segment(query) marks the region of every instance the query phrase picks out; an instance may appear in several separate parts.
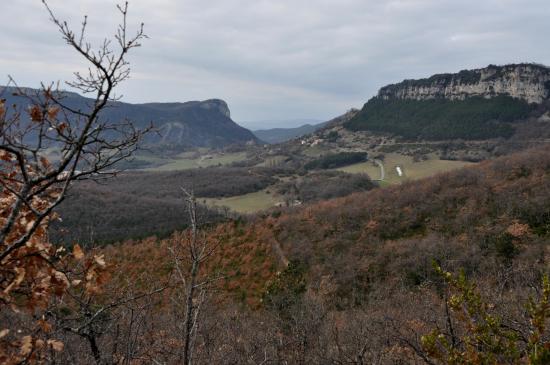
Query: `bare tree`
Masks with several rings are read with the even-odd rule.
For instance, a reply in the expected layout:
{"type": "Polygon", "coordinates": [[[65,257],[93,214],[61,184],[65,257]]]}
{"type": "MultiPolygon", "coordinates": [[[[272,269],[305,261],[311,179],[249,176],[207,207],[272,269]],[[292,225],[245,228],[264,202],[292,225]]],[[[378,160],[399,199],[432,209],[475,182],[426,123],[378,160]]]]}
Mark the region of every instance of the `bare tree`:
{"type": "Polygon", "coordinates": [[[217,251],[220,242],[207,238],[205,232],[200,230],[197,204],[194,193],[182,188],[190,219],[190,228],[185,232],[176,234],[170,251],[172,255],[177,283],[173,300],[178,330],[181,335],[182,347],[180,361],[184,364],[191,364],[193,360],[193,353],[202,306],[207,298],[207,293],[212,284],[219,278],[215,276],[201,274],[202,265],[217,251]]]}
{"type": "MultiPolygon", "coordinates": [[[[118,6],[122,20],[112,40],[107,39],[96,49],[87,40],[87,17],[78,32],[74,32],[65,21],[58,19],[45,0],[42,0],[45,8],[67,44],[84,58],[88,66],[87,73],[75,73],[75,80],[66,84],[85,94],[94,95],[89,104],[77,109],[67,103],[67,94],[60,90],[59,84],[42,84],[39,90],[21,88],[10,76],[9,87],[0,89],[0,314],[2,318],[0,332],[0,363],[41,362],[47,348],[60,352],[64,343],[37,335],[36,324],[46,333],[52,332],[44,318],[34,321],[54,296],[59,296],[72,285],[67,274],[58,265],[69,258],[48,242],[47,232],[48,224],[55,217],[54,208],[62,202],[72,182],[76,180],[102,178],[116,173],[115,164],[133,154],[140,140],[150,127],[138,131],[130,121],[110,121],[103,118],[101,112],[117,100],[113,90],[131,74],[126,57],[129,51],[139,46],[145,36],[142,23],[134,35],[130,35],[127,26],[128,3],[118,6]],[[9,107],[1,97],[3,93],[11,93],[24,102],[9,107]],[[14,331],[17,322],[29,324],[25,331],[14,331]],[[20,315],[22,308],[30,308],[35,317],[20,315]]],[[[101,264],[102,258],[94,258],[101,264]]]]}
{"type": "Polygon", "coordinates": [[[27,111],[8,109],[4,103],[0,103],[0,151],[4,167],[10,162],[12,173],[0,178],[1,187],[15,197],[9,208],[9,216],[0,224],[0,261],[4,259],[26,243],[44,220],[63,199],[72,181],[81,179],[94,178],[114,172],[113,168],[116,163],[130,156],[135,150],[140,139],[149,129],[137,130],[130,121],[107,121],[102,119],[100,112],[117,99],[113,92],[114,88],[129,77],[130,69],[126,56],[131,49],[140,46],[140,41],[146,37],[142,23],[134,36],[128,36],[127,21],[128,3],[117,7],[123,18],[114,37],[115,43],[107,38],[97,50],[86,39],[87,17],[85,17],[80,31],[75,33],[66,22],[58,19],[45,1],[42,1],[66,43],[85,59],[89,65],[87,74],[75,72],[75,80],[66,84],[86,94],[94,94],[94,99],[87,108],[75,109],[65,103],[64,93],[59,90],[59,85],[44,85],[37,91],[21,88],[10,78],[16,94],[27,100],[29,107],[27,111]],[[14,235],[15,223],[20,219],[23,207],[30,209],[35,217],[23,234],[14,235]],[[48,152],[53,149],[60,152],[57,161],[51,161],[48,152]],[[32,205],[33,199],[46,197],[49,204],[32,205]]]}
{"type": "MultiPolygon", "coordinates": [[[[90,254],[77,260],[81,269],[66,273],[73,283],[78,283],[67,289],[64,295],[52,302],[50,308],[46,313],[47,317],[52,319],[56,329],[65,336],[69,335],[77,336],[87,344],[95,364],[117,363],[126,364],[132,361],[138,345],[132,337],[142,333],[145,315],[149,314],[156,295],[167,289],[166,285],[154,285],[159,287],[149,290],[137,289],[135,283],[128,282],[124,288],[121,284],[120,276],[111,287],[105,284],[108,279],[104,277],[107,273],[101,256],[90,254]],[[69,315],[57,308],[71,308],[69,315]],[[93,266],[93,270],[88,269],[93,266]]],[[[80,356],[85,357],[82,352],[80,356]]]]}

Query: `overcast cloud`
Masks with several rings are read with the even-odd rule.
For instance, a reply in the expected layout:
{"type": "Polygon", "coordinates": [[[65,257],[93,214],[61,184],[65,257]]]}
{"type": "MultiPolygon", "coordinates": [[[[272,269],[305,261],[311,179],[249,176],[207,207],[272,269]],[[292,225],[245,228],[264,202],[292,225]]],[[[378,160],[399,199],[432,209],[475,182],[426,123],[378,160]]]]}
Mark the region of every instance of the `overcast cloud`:
{"type": "MultiPolygon", "coordinates": [[[[359,107],[383,85],[407,78],[427,77],[432,74],[513,62],[535,62],[550,65],[550,0],[212,0],[130,0],[130,24],[144,22],[149,39],[131,55],[133,77],[119,89],[127,102],[180,101],[220,98],[228,101],[234,121],[248,121],[309,118],[327,120],[353,107],[359,107]]],[[[35,87],[42,81],[70,79],[72,73],[84,64],[62,41],[39,0],[12,0],[4,3],[0,15],[0,76],[11,74],[21,85],[35,87]]],[[[58,15],[77,28],[83,14],[89,14],[90,36],[97,42],[103,37],[113,35],[117,21],[114,0],[50,0],[50,5],[58,15]]]]}

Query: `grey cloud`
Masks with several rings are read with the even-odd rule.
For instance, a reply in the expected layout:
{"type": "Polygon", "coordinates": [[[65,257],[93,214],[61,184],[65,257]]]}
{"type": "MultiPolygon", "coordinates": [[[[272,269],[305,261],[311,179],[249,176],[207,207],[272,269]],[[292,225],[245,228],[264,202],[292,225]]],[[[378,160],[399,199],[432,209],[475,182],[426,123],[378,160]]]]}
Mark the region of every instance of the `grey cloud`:
{"type": "MultiPolygon", "coordinates": [[[[121,88],[128,101],[182,101],[218,97],[229,101],[235,120],[266,120],[305,118],[328,119],[354,107],[359,107],[383,85],[407,78],[425,77],[437,72],[452,72],[465,68],[524,61],[550,64],[550,48],[546,46],[549,28],[550,4],[547,0],[314,0],[182,0],[132,0],[130,22],[144,21],[151,39],[131,56],[135,76],[121,88]]],[[[0,24],[0,39],[5,49],[0,55],[0,68],[32,85],[43,79],[65,79],[82,64],[63,44],[37,0],[21,0],[11,3],[3,12],[0,24]]],[[[49,0],[53,9],[77,27],[83,13],[89,14],[91,35],[96,42],[103,36],[112,34],[116,23],[113,0],[49,0]]]]}

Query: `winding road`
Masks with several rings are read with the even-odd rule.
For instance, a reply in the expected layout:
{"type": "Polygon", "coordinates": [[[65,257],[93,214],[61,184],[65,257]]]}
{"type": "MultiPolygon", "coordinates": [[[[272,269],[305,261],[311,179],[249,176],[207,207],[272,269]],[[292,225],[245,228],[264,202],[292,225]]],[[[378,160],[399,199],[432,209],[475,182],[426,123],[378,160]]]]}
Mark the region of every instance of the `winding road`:
{"type": "Polygon", "coordinates": [[[379,166],[380,170],[380,177],[379,179],[375,179],[375,181],[383,181],[385,178],[385,171],[384,166],[381,160],[377,159],[374,159],[373,162],[377,165],[379,166]]]}

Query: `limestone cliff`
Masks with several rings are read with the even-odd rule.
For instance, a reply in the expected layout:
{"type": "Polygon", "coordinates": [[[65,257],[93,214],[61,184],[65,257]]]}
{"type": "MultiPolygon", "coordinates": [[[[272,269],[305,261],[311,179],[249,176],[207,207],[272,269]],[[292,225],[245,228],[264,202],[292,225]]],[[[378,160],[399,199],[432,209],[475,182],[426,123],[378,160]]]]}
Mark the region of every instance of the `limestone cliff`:
{"type": "Polygon", "coordinates": [[[201,108],[206,109],[214,109],[218,110],[219,113],[223,115],[227,118],[231,118],[230,111],[230,110],[226,102],[222,100],[218,99],[211,99],[201,102],[199,104],[201,108]]]}
{"type": "Polygon", "coordinates": [[[490,98],[500,95],[509,96],[524,100],[530,103],[540,103],[550,97],[550,68],[541,65],[524,63],[501,66],[491,65],[485,68],[472,70],[466,70],[453,74],[438,74],[426,79],[414,80],[406,80],[400,83],[386,86],[380,89],[378,97],[384,99],[403,99],[424,100],[442,98],[453,100],[463,100],[468,97],[480,96],[486,98],[490,98]]]}

